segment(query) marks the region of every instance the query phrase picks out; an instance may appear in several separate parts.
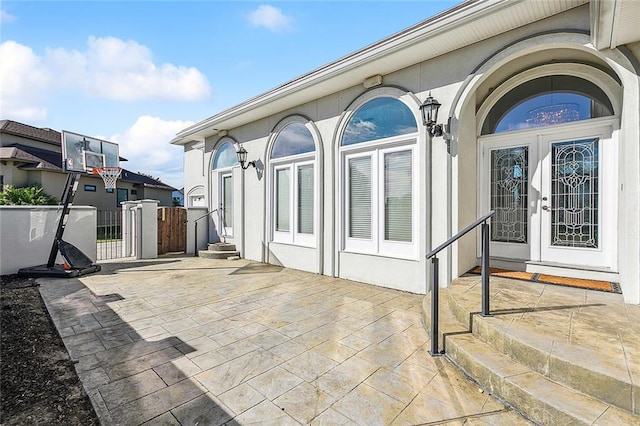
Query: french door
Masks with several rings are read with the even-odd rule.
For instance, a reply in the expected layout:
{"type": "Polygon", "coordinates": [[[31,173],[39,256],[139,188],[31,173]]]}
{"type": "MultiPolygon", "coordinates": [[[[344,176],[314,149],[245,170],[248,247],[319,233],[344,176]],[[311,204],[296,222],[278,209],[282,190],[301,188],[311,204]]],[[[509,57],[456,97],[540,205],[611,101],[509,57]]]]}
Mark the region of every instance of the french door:
{"type": "Polygon", "coordinates": [[[564,130],[546,128],[508,135],[495,135],[481,139],[482,177],[482,212],[491,209],[497,211],[491,222],[491,256],[549,263],[613,268],[615,264],[617,202],[617,145],[612,135],[611,126],[596,125],[586,126],[584,122],[579,125],[562,126],[564,130]]]}

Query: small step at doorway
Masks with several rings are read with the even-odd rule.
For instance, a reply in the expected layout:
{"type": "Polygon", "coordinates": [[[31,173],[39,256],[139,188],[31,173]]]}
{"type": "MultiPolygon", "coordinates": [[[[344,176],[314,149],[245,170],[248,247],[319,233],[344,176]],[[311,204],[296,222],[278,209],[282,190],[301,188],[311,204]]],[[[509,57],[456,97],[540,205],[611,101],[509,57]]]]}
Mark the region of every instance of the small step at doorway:
{"type": "Polygon", "coordinates": [[[236,248],[235,244],[222,242],[216,243],[209,243],[207,249],[208,250],[198,250],[198,256],[200,257],[212,259],[221,259],[236,260],[240,259],[240,252],[236,248]]]}

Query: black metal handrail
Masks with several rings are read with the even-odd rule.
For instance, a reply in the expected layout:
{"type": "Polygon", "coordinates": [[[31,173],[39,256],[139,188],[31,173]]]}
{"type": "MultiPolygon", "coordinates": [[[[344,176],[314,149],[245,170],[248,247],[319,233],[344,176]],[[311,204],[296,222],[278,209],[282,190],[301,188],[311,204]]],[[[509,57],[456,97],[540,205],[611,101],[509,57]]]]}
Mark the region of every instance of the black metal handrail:
{"type": "Polygon", "coordinates": [[[439,284],[438,267],[439,261],[436,255],[441,251],[446,248],[478,226],[482,224],[481,264],[482,270],[481,274],[482,288],[482,305],[481,316],[486,317],[490,316],[489,281],[490,270],[489,269],[489,225],[487,222],[496,212],[492,210],[487,213],[449,239],[426,255],[426,259],[431,259],[432,269],[432,286],[431,309],[431,356],[438,356],[444,354],[444,348],[441,352],[438,347],[438,301],[439,284]]]}
{"type": "Polygon", "coordinates": [[[209,215],[218,211],[218,209],[214,209],[210,211],[209,211],[205,214],[201,216],[194,220],[193,219],[194,225],[194,257],[198,257],[198,241],[197,243],[198,235],[198,221],[204,218],[209,216],[209,215]]]}

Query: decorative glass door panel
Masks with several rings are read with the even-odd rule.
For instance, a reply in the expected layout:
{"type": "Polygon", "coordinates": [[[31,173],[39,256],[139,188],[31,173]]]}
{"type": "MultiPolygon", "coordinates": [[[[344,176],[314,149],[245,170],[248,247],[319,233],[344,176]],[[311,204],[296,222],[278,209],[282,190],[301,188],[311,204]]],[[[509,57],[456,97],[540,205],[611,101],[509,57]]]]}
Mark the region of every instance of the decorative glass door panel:
{"type": "Polygon", "coordinates": [[[551,246],[585,248],[599,248],[598,221],[599,188],[598,181],[598,139],[585,139],[551,144],[551,171],[550,242],[551,246]]]}
{"type": "Polygon", "coordinates": [[[602,127],[581,129],[542,137],[541,176],[541,189],[539,206],[540,222],[540,261],[564,264],[584,265],[591,267],[615,267],[617,186],[617,144],[611,137],[611,130],[602,127]]]}
{"type": "Polygon", "coordinates": [[[486,213],[489,209],[496,211],[490,222],[490,254],[495,257],[524,259],[530,256],[532,239],[531,200],[532,183],[531,179],[536,170],[535,166],[538,156],[536,138],[514,140],[510,137],[500,136],[483,144],[483,151],[482,155],[484,167],[482,181],[483,194],[481,210],[486,213]]]}
{"type": "Polygon", "coordinates": [[[510,243],[526,244],[528,240],[528,192],[529,188],[528,169],[528,147],[523,146],[491,150],[490,207],[496,212],[492,221],[491,234],[491,241],[510,243]]]}

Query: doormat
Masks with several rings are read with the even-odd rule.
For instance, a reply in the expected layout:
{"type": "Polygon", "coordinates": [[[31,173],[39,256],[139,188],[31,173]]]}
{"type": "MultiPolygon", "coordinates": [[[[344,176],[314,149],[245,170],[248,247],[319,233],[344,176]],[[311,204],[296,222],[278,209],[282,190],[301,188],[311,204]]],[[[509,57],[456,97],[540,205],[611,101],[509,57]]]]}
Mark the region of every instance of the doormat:
{"type": "MultiPolygon", "coordinates": [[[[541,283],[559,285],[594,290],[617,293],[621,294],[620,284],[611,282],[594,280],[573,278],[526,272],[514,271],[495,268],[491,268],[491,275],[504,278],[509,278],[541,283]]],[[[467,273],[476,274],[481,274],[481,266],[476,266],[467,273]]]]}

